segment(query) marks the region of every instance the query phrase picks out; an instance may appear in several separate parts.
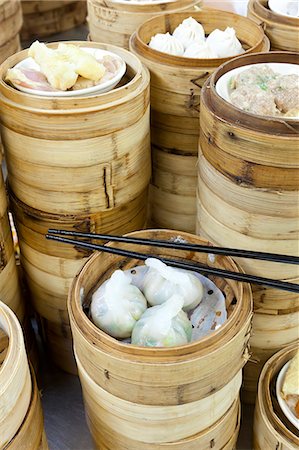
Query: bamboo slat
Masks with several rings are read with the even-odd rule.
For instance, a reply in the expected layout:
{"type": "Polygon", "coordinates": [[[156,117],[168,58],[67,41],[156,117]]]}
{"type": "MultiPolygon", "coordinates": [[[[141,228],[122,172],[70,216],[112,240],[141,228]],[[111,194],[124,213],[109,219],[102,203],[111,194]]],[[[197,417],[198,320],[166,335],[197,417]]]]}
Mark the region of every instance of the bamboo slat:
{"type": "Polygon", "coordinates": [[[199,8],[202,2],[201,0],[176,0],[169,2],[163,1],[145,4],[132,4],[129,2],[120,3],[116,1],[94,0],[87,0],[88,16],[88,21],[90,33],[90,37],[92,41],[104,42],[125,48],[129,48],[129,39],[132,33],[134,33],[139,26],[151,17],[160,15],[166,12],[171,13],[187,10],[194,11],[199,8]]]}
{"type": "MultiPolygon", "coordinates": [[[[241,378],[241,372],[227,385],[223,389],[200,401],[176,406],[154,406],[140,405],[119,399],[113,396],[97,385],[88,375],[77,358],[80,379],[82,386],[87,416],[97,448],[102,448],[101,443],[106,444],[108,449],[116,448],[121,449],[127,448],[134,449],[140,448],[149,449],[178,448],[193,449],[195,441],[198,448],[204,448],[208,440],[207,436],[212,430],[215,448],[234,448],[222,444],[228,444],[232,437],[234,441],[238,432],[238,421],[236,414],[237,401],[241,378]],[[221,438],[217,432],[217,428],[222,423],[226,421],[229,417],[232,422],[221,438]],[[215,405],[215,409],[211,412],[211,401],[215,405]],[[219,415],[221,409],[223,414],[219,415]]],[[[210,443],[213,439],[210,435],[210,443]]]]}
{"type": "Polygon", "coordinates": [[[298,432],[286,418],[280,408],[278,404],[275,392],[277,375],[284,364],[288,362],[295,354],[298,348],[298,342],[275,354],[271,359],[267,361],[263,369],[259,380],[257,400],[256,404],[254,420],[253,450],[262,450],[268,448],[278,448],[282,450],[294,450],[298,448],[299,444],[298,432]]]}
{"type": "Polygon", "coordinates": [[[1,29],[0,38],[0,64],[7,58],[11,55],[20,50],[20,43],[19,32],[21,28],[22,24],[22,14],[21,5],[19,0],[9,1],[11,0],[0,0],[0,31],[1,29]]]}
{"type": "MultiPolygon", "coordinates": [[[[69,294],[68,306],[76,354],[90,377],[111,394],[132,402],[151,405],[165,404],[172,405],[199,400],[209,394],[212,384],[215,391],[230,381],[246,361],[246,342],[250,336],[251,300],[247,286],[226,280],[214,280],[225,293],[230,319],[212,335],[186,346],[167,349],[152,349],[125,345],[107,335],[93,325],[82,309],[82,304],[78,294],[84,290],[85,305],[87,308],[91,293],[99,282],[103,282],[119,266],[128,268],[136,265],[137,261],[128,261],[116,256],[99,253],[89,259],[75,280],[69,294]],[[232,307],[231,303],[235,296],[237,303],[232,307]],[[234,370],[227,360],[232,358],[234,370]]],[[[134,235],[152,238],[170,239],[175,237],[176,233],[172,231],[147,230],[134,235]]],[[[211,264],[207,255],[194,254],[179,252],[180,257],[211,264]]],[[[233,269],[238,270],[230,258],[222,258],[217,256],[214,265],[233,269]]],[[[178,250],[164,250],[151,248],[150,253],[173,257],[178,256],[178,250]]],[[[180,232],[180,237],[190,242],[203,242],[200,238],[180,232]]],[[[140,251],[148,251],[147,246],[142,246],[140,251]]],[[[121,245],[126,248],[132,248],[131,245],[121,245]]]]}
{"type": "Polygon", "coordinates": [[[248,4],[248,17],[262,25],[266,34],[269,38],[271,43],[271,50],[295,51],[299,52],[298,31],[299,22],[298,18],[286,17],[273,12],[269,9],[267,0],[250,0],[248,4]]]}
{"type": "Polygon", "coordinates": [[[1,448],[5,447],[14,436],[20,427],[26,415],[30,402],[32,390],[30,373],[25,348],[23,336],[21,327],[16,317],[7,305],[0,301],[0,330],[5,333],[8,338],[8,346],[4,361],[0,367],[0,444],[1,448]]]}
{"type": "Polygon", "coordinates": [[[85,22],[87,11],[86,0],[72,1],[67,0],[63,1],[55,1],[22,0],[22,6],[24,23],[21,32],[22,39],[25,40],[44,37],[57,33],[61,33],[73,28],[85,22]]]}
{"type": "MultiPolygon", "coordinates": [[[[132,36],[130,42],[130,47],[133,52],[138,55],[151,72],[151,94],[153,162],[153,174],[151,204],[151,220],[159,226],[194,232],[195,228],[196,189],[197,179],[195,164],[198,151],[198,144],[199,128],[198,124],[201,89],[205,81],[221,64],[229,59],[199,59],[179,57],[158,52],[148,47],[148,43],[153,35],[157,33],[172,32],[177,25],[190,15],[190,11],[172,14],[165,14],[151,19],[142,24],[132,36]],[[171,160],[170,167],[161,167],[161,158],[171,160]],[[178,177],[181,168],[184,172],[178,177]],[[188,211],[186,215],[185,208],[188,204],[188,211]],[[184,173],[188,167],[188,174],[184,173]]],[[[202,23],[207,34],[216,28],[234,27],[238,37],[242,42],[248,53],[269,50],[269,43],[261,28],[248,19],[229,12],[208,9],[192,13],[192,17],[202,23]]]]}

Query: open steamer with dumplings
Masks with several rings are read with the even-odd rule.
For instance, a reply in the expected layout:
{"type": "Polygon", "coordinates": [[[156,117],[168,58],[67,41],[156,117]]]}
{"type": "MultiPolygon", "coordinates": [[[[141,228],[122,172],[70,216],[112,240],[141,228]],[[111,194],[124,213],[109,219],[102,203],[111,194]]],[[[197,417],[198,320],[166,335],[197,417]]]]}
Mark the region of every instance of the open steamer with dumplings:
{"type": "Polygon", "coordinates": [[[0,416],[0,447],[6,450],[18,450],[22,448],[33,450],[48,450],[47,440],[45,436],[40,397],[33,370],[29,367],[27,359],[21,327],[16,317],[7,305],[0,302],[0,400],[1,407],[0,416]]]}
{"type": "Polygon", "coordinates": [[[265,51],[269,51],[269,42],[262,29],[249,19],[229,12],[209,9],[204,9],[198,12],[186,12],[171,14],[165,14],[153,18],[142,24],[132,36],[130,42],[130,48],[150,70],[151,76],[151,135],[153,168],[150,198],[150,213],[151,223],[160,227],[195,232],[196,210],[197,163],[199,128],[199,117],[201,89],[207,78],[223,63],[232,58],[199,59],[175,56],[154,50],[147,45],[150,41],[151,37],[158,33],[172,32],[184,20],[191,16],[202,24],[207,35],[217,28],[223,30],[227,27],[234,27],[238,38],[248,53],[265,51]]]}
{"type": "Polygon", "coordinates": [[[87,0],[88,14],[88,21],[90,33],[90,39],[93,41],[103,42],[119,46],[125,48],[129,48],[129,41],[131,34],[135,32],[138,27],[147,20],[154,16],[158,16],[166,12],[171,13],[189,10],[191,15],[201,6],[202,0],[175,0],[171,1],[167,0],[140,2],[137,1],[133,2],[125,0],[87,0]]]}
{"type": "MultiPolygon", "coordinates": [[[[201,339],[179,347],[157,348],[142,347],[126,344],[113,338],[95,326],[89,317],[91,295],[99,285],[109,278],[116,269],[132,269],[142,262],[106,253],[96,253],[87,262],[76,277],[69,292],[68,307],[74,342],[74,350],[83,392],[88,423],[97,448],[125,450],[156,449],[171,448],[185,450],[234,448],[238,434],[239,424],[239,392],[242,376],[242,369],[249,356],[247,345],[250,336],[252,309],[252,300],[249,285],[218,278],[211,278],[225,295],[228,319],[219,329],[201,339]]],[[[238,271],[238,267],[229,257],[212,256],[170,249],[160,249],[143,245],[137,251],[154,255],[204,263],[213,266],[238,271]]],[[[153,239],[168,240],[179,238],[187,242],[206,245],[207,241],[193,235],[166,230],[147,230],[131,233],[130,236],[153,239]]],[[[136,245],[110,243],[106,245],[136,251],[136,245]]]]}
{"type": "Polygon", "coordinates": [[[20,52],[9,59],[1,66],[0,96],[1,110],[1,130],[7,163],[10,199],[20,243],[22,265],[35,309],[42,319],[42,326],[49,351],[58,365],[69,372],[77,372],[72,350],[71,334],[66,304],[68,290],[74,276],[82,266],[90,253],[47,241],[44,236],[49,228],[58,228],[105,233],[123,234],[144,227],[146,222],[147,193],[151,170],[149,127],[149,73],[135,56],[120,48],[97,43],[75,42],[79,46],[110,50],[125,60],[127,71],[118,87],[106,93],[74,97],[42,97],[25,93],[11,87],[3,80],[7,70],[27,56],[27,51],[20,52]]]}
{"type": "Polygon", "coordinates": [[[12,0],[0,0],[0,31],[1,29],[0,38],[0,64],[8,57],[16,52],[20,50],[20,40],[19,33],[21,29],[22,25],[22,12],[20,0],[10,1],[12,0]]]}
{"type": "MultiPolygon", "coordinates": [[[[216,91],[216,84],[221,76],[233,69],[247,65],[261,63],[285,63],[298,64],[298,53],[276,52],[243,56],[225,64],[217,70],[203,88],[201,97],[200,140],[198,173],[197,232],[219,246],[242,248],[252,250],[294,255],[298,255],[298,203],[299,169],[298,138],[299,120],[281,117],[259,116],[241,110],[222,98],[216,91]]],[[[292,343],[298,341],[299,294],[253,285],[254,313],[251,343],[252,358],[245,368],[244,398],[250,402],[254,402],[258,377],[264,363],[274,353],[292,343]]],[[[239,261],[246,273],[277,279],[282,279],[295,283],[299,282],[298,266],[241,259],[239,261]]]]}
{"type": "Polygon", "coordinates": [[[298,342],[285,348],[271,357],[265,364],[259,379],[256,405],[255,407],[253,433],[253,449],[257,450],[269,448],[280,448],[284,450],[296,450],[299,446],[299,440],[298,431],[285,415],[280,407],[277,399],[276,388],[277,378],[280,371],[285,364],[293,358],[298,350],[298,342]]]}
{"type": "Polygon", "coordinates": [[[274,12],[268,7],[268,0],[249,0],[248,7],[248,17],[250,18],[262,26],[271,43],[271,50],[294,51],[299,52],[299,41],[298,36],[299,18],[285,16],[274,12]]]}
{"type": "Polygon", "coordinates": [[[48,0],[44,1],[36,0],[21,0],[23,13],[23,26],[21,32],[22,40],[37,39],[55,34],[56,33],[61,33],[71,29],[85,22],[87,13],[87,9],[86,0],[48,0]]]}

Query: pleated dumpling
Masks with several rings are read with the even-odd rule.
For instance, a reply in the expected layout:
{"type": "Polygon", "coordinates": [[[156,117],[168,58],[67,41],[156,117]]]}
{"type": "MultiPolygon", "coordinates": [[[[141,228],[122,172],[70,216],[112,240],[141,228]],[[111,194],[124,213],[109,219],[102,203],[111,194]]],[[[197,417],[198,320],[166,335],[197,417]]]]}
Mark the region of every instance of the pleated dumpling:
{"type": "Polygon", "coordinates": [[[93,295],[90,309],[93,322],[102,330],[106,332],[110,335],[117,338],[125,338],[130,337],[133,328],[135,324],[140,318],[147,307],[147,302],[141,291],[135,286],[131,284],[132,279],[130,275],[126,274],[120,270],[116,270],[108,281],[98,288],[93,295]]]}
{"type": "Polygon", "coordinates": [[[197,58],[218,58],[218,56],[209,46],[209,45],[204,42],[202,43],[198,43],[196,42],[187,47],[184,53],[184,57],[197,58]]]}
{"type": "Polygon", "coordinates": [[[223,58],[228,57],[235,56],[244,52],[245,51],[242,46],[240,42],[237,38],[234,28],[228,27],[223,31],[216,29],[210,33],[206,40],[207,45],[217,54],[219,58],[223,58]]]}
{"type": "Polygon", "coordinates": [[[192,325],[186,314],[182,309],[184,302],[182,296],[175,294],[164,303],[147,309],[140,319],[133,328],[131,343],[134,345],[154,347],[169,347],[187,344],[191,340],[192,330],[192,325]]]}
{"type": "Polygon", "coordinates": [[[180,24],[176,27],[172,35],[179,40],[183,45],[185,50],[189,46],[195,42],[199,43],[203,43],[205,40],[205,34],[204,29],[201,24],[197,22],[194,18],[190,17],[186,19],[180,24]]]}
{"type": "Polygon", "coordinates": [[[168,33],[164,34],[159,33],[157,34],[151,38],[149,45],[150,48],[166,53],[177,56],[182,56],[184,52],[184,47],[182,43],[177,39],[173,36],[168,33]]]}
{"type": "Polygon", "coordinates": [[[173,268],[168,266],[158,259],[153,258],[149,258],[144,262],[149,269],[144,278],[143,283],[142,290],[150,305],[157,305],[165,302],[175,294],[179,294],[184,300],[183,309],[187,311],[196,307],[202,299],[203,295],[203,286],[199,279],[193,274],[185,270],[173,268]]]}

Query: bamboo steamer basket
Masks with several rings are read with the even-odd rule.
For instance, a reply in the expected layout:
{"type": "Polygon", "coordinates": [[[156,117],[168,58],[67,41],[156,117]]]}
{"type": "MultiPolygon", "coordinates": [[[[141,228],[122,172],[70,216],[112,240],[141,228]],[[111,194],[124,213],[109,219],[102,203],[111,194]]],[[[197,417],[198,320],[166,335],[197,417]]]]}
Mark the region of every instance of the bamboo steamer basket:
{"type": "Polygon", "coordinates": [[[24,305],[21,293],[16,264],[13,244],[7,210],[7,201],[5,187],[1,169],[0,170],[0,250],[0,300],[9,306],[16,314],[20,321],[23,321],[24,317],[24,305]]]}
{"type": "MultiPolygon", "coordinates": [[[[174,28],[190,15],[190,11],[172,14],[165,14],[151,19],[142,24],[132,36],[130,42],[130,48],[142,61],[149,69],[151,73],[151,120],[153,163],[153,174],[151,202],[151,220],[159,226],[195,232],[196,218],[196,199],[198,139],[199,133],[198,121],[201,89],[205,81],[214,71],[219,66],[230,58],[200,59],[179,57],[159,52],[148,47],[148,43],[153,35],[157,33],[173,32],[174,28]]],[[[192,13],[192,17],[201,23],[208,34],[215,28],[235,27],[238,37],[246,49],[246,53],[269,50],[269,43],[261,27],[246,18],[229,12],[209,9],[192,13]]]]}
{"type": "Polygon", "coordinates": [[[186,10],[193,11],[197,10],[201,4],[201,0],[176,0],[168,2],[162,0],[159,2],[150,2],[147,4],[132,4],[128,1],[121,1],[121,2],[110,0],[87,0],[88,16],[88,21],[90,33],[90,37],[92,41],[105,42],[109,44],[117,45],[124,48],[129,48],[129,41],[131,34],[135,32],[138,27],[147,20],[154,16],[161,16],[164,12],[171,13],[178,12],[186,10]]]}
{"type": "Polygon", "coordinates": [[[95,213],[123,206],[133,200],[147,188],[150,175],[149,126],[149,74],[136,57],[125,50],[103,44],[75,42],[75,44],[110,50],[121,56],[127,62],[127,73],[122,86],[107,93],[85,97],[74,97],[60,98],[42,97],[25,94],[7,85],[3,80],[6,70],[28,55],[26,51],[20,52],[7,60],[1,67],[0,100],[3,145],[6,154],[9,182],[12,190],[19,199],[29,206],[48,213],[70,215],[95,213]]]}
{"type": "MultiPolygon", "coordinates": [[[[247,342],[250,334],[251,322],[251,296],[247,285],[224,280],[213,280],[225,293],[229,317],[227,322],[212,335],[185,346],[155,349],[126,345],[112,338],[97,328],[87,316],[91,294],[97,286],[110,276],[116,268],[128,269],[138,265],[137,261],[102,253],[96,253],[86,263],[75,279],[69,293],[68,307],[74,342],[74,347],[86,408],[87,419],[97,448],[118,449],[159,449],[172,447],[180,449],[211,448],[234,448],[238,432],[238,399],[241,380],[241,369],[248,358],[247,342]],[[211,409],[210,404],[216,405],[211,409]],[[82,304],[82,290],[84,299],[82,304]]],[[[168,249],[164,250],[151,248],[150,253],[168,257],[180,257],[210,264],[209,256],[168,249]]],[[[141,237],[172,240],[177,234],[169,230],[146,230],[130,234],[141,237]]],[[[231,259],[216,256],[214,265],[239,270],[231,259]]],[[[180,238],[193,243],[208,243],[195,236],[180,231],[180,238]]],[[[122,243],[121,248],[131,249],[132,245],[122,243]]],[[[145,252],[150,250],[143,245],[139,250],[145,252]]],[[[109,243],[114,247],[120,245],[109,243]]]]}
{"type": "Polygon", "coordinates": [[[265,63],[286,63],[299,64],[298,54],[289,52],[272,52],[239,57],[225,64],[211,77],[210,82],[203,89],[201,99],[201,108],[200,125],[201,129],[200,142],[201,151],[208,161],[218,170],[237,184],[259,188],[287,191],[297,191],[299,183],[298,170],[299,166],[298,149],[298,135],[299,123],[296,119],[272,118],[255,115],[243,111],[222,99],[216,92],[215,85],[222,75],[235,68],[250,64],[265,63]]]}
{"type": "MultiPolygon", "coordinates": [[[[198,175],[197,232],[218,245],[285,254],[298,255],[298,170],[299,166],[298,151],[298,122],[294,120],[285,120],[253,115],[240,110],[222,99],[215,91],[215,85],[220,76],[236,67],[263,62],[298,62],[298,54],[276,52],[275,53],[250,55],[238,58],[223,65],[211,78],[202,91],[201,102],[199,164],[198,175]]],[[[249,362],[245,369],[245,379],[244,388],[246,400],[253,401],[259,374],[264,362],[277,351],[298,339],[298,325],[299,295],[269,288],[253,287],[254,307],[253,331],[250,343],[254,362],[249,362]]],[[[294,266],[239,259],[238,261],[247,273],[299,283],[298,267],[294,266]]]]}
{"type": "Polygon", "coordinates": [[[65,371],[74,375],[78,375],[77,367],[74,356],[72,335],[70,325],[61,323],[60,324],[41,318],[41,328],[43,340],[45,344],[47,351],[55,365],[65,371]]]}
{"type": "Polygon", "coordinates": [[[0,38],[0,63],[20,49],[20,43],[19,34],[22,24],[22,13],[20,1],[18,0],[13,1],[9,0],[0,0],[0,31],[1,29],[0,38]]]}
{"type": "Polygon", "coordinates": [[[262,25],[271,43],[271,50],[295,51],[299,52],[298,31],[299,22],[298,18],[288,17],[275,13],[269,9],[267,0],[250,0],[248,4],[248,17],[262,25]]]}
{"type": "MultiPolygon", "coordinates": [[[[113,395],[132,402],[150,405],[173,405],[195,401],[205,397],[210,391],[213,384],[213,391],[217,391],[233,378],[244,364],[247,357],[246,342],[249,338],[251,317],[251,298],[247,286],[229,281],[214,280],[226,294],[229,317],[227,323],[211,336],[188,345],[169,349],[151,349],[124,345],[99,330],[86,316],[78,297],[80,289],[84,289],[86,299],[90,299],[91,291],[94,290],[101,276],[101,282],[108,278],[117,267],[128,268],[138,264],[136,261],[128,261],[116,256],[99,253],[89,259],[75,280],[69,294],[68,306],[76,354],[87,373],[100,386],[113,395]],[[217,361],[217,368],[208,366],[211,360],[217,361]],[[234,371],[229,364],[227,358],[234,359],[234,371]],[[235,295],[237,304],[230,305],[235,295]],[[221,341],[221,353],[216,345],[221,341]],[[221,381],[217,376],[216,371],[221,373],[221,381]],[[198,372],[203,376],[198,381],[198,372]]],[[[151,249],[151,253],[165,256],[180,257],[211,264],[206,256],[175,251],[151,249]]],[[[175,232],[164,230],[146,230],[132,235],[149,238],[170,239],[176,236],[175,232]]],[[[216,266],[238,269],[231,260],[217,256],[215,262],[216,266]]],[[[183,233],[179,236],[190,242],[203,242],[198,237],[183,233]]],[[[140,251],[146,252],[149,248],[142,246],[140,251]]],[[[130,249],[130,245],[121,246],[130,249]]]]}
{"type": "Polygon", "coordinates": [[[115,431],[107,427],[96,427],[90,421],[90,426],[93,436],[96,440],[96,445],[102,450],[111,450],[115,448],[122,450],[129,448],[132,450],[140,450],[142,444],[142,449],[151,450],[172,448],[176,450],[207,450],[211,448],[226,450],[235,449],[239,431],[240,421],[239,403],[236,401],[232,408],[213,426],[203,432],[189,438],[180,441],[164,444],[149,444],[142,442],[137,443],[128,439],[124,440],[124,437],[115,431]]]}
{"type": "Polygon", "coordinates": [[[7,305],[0,301],[0,332],[2,336],[0,340],[0,344],[3,348],[3,333],[8,337],[8,346],[4,355],[4,359],[0,367],[0,398],[1,402],[0,419],[0,444],[1,448],[5,447],[14,436],[20,427],[26,415],[30,402],[32,390],[31,380],[22,331],[21,327],[16,317],[7,305]]]}
{"type": "Polygon", "coordinates": [[[71,29],[85,22],[87,11],[86,2],[85,0],[73,1],[68,0],[62,1],[57,0],[57,1],[22,0],[23,17],[24,21],[21,33],[22,39],[25,40],[44,37],[57,33],[61,33],[71,29]]]}
{"type": "Polygon", "coordinates": [[[254,418],[253,441],[253,446],[254,450],[261,450],[267,448],[278,448],[282,450],[294,450],[298,448],[299,444],[298,432],[294,426],[289,422],[280,408],[275,393],[277,376],[282,367],[294,356],[298,348],[298,343],[291,345],[277,353],[266,363],[262,371],[259,381],[257,398],[254,418]]]}
{"type": "Polygon", "coordinates": [[[33,370],[31,370],[32,384],[32,394],[30,404],[26,415],[24,421],[14,437],[4,448],[6,450],[18,450],[22,449],[39,450],[47,450],[49,449],[44,428],[44,423],[39,391],[38,388],[33,370]]]}

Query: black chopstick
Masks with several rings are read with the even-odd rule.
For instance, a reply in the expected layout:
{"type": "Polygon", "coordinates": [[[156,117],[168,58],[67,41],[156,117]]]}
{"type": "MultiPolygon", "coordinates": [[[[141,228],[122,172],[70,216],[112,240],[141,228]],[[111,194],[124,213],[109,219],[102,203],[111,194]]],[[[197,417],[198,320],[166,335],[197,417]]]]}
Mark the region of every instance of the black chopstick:
{"type": "MultiPolygon", "coordinates": [[[[299,293],[299,285],[287,282],[260,277],[252,275],[234,272],[222,269],[214,268],[196,263],[188,263],[184,261],[178,261],[166,258],[162,258],[156,255],[146,254],[130,251],[108,246],[95,244],[62,237],[55,235],[47,234],[45,238],[52,240],[91,250],[96,250],[135,259],[144,260],[151,257],[156,258],[173,267],[189,270],[221,277],[243,282],[253,283],[292,292],[299,293]]],[[[211,249],[215,249],[212,246],[211,249]]]]}
{"type": "Polygon", "coordinates": [[[169,241],[148,239],[125,236],[119,236],[100,234],[53,229],[49,229],[48,233],[57,235],[78,237],[94,239],[95,240],[106,240],[114,242],[120,242],[133,244],[146,245],[154,247],[158,247],[176,249],[181,249],[187,251],[218,254],[219,255],[230,256],[263,260],[274,262],[292,264],[299,264],[299,257],[288,255],[282,255],[278,254],[237,249],[220,247],[206,246],[202,245],[169,241]]]}

